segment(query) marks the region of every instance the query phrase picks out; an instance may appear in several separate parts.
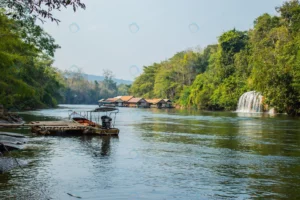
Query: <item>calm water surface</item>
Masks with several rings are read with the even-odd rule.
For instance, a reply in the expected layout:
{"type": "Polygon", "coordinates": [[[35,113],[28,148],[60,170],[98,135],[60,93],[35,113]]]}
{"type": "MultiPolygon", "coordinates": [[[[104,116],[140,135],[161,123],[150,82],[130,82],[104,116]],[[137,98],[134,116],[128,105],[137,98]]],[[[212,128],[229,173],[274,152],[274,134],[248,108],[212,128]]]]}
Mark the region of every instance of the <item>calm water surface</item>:
{"type": "MultiPolygon", "coordinates": [[[[119,138],[78,136],[68,137],[32,137],[26,149],[18,152],[13,152],[12,156],[24,159],[31,163],[22,169],[17,168],[8,173],[0,176],[0,199],[73,199],[77,196],[83,199],[103,199],[107,200],[116,199],[136,200],[141,199],[149,200],[158,199],[256,199],[300,199],[300,123],[299,118],[292,118],[282,115],[276,117],[222,112],[203,112],[171,109],[171,110],[120,108],[120,112],[117,118],[116,125],[120,130],[119,138]]],[[[68,110],[90,110],[96,106],[62,105],[57,109],[35,111],[20,113],[26,121],[37,120],[60,120],[68,117],[68,110]]],[[[29,129],[18,129],[13,131],[31,136],[29,129]]]]}

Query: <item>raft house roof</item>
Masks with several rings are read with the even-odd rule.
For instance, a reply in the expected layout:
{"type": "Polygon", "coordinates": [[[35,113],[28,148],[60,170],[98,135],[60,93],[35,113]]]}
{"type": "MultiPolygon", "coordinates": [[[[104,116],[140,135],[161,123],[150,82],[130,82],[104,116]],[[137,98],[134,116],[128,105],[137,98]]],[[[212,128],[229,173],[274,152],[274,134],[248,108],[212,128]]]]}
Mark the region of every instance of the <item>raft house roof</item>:
{"type": "Polygon", "coordinates": [[[171,103],[171,100],[169,99],[163,99],[167,104],[168,102],[171,103]]]}
{"type": "Polygon", "coordinates": [[[107,102],[113,103],[118,101],[119,102],[118,100],[121,100],[117,98],[109,98],[104,101],[107,102]]]}
{"type": "Polygon", "coordinates": [[[142,100],[146,101],[147,102],[144,98],[132,98],[127,102],[130,103],[137,103],[141,101],[142,100]]]}
{"type": "Polygon", "coordinates": [[[162,99],[146,99],[147,102],[153,104],[164,103],[166,102],[162,99]]]}
{"type": "Polygon", "coordinates": [[[118,96],[117,98],[121,99],[122,101],[126,102],[135,97],[133,96],[118,96]]]}

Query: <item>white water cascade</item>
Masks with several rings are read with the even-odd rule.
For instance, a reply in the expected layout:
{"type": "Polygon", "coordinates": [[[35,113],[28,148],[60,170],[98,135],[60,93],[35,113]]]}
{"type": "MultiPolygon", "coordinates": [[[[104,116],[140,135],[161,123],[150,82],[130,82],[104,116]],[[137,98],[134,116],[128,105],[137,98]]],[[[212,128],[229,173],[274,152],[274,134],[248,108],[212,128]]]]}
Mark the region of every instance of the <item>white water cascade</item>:
{"type": "Polygon", "coordinates": [[[263,107],[262,103],[263,97],[261,94],[261,93],[255,91],[251,91],[243,94],[240,98],[238,103],[237,112],[242,112],[246,113],[255,112],[261,112],[263,111],[263,107]]]}

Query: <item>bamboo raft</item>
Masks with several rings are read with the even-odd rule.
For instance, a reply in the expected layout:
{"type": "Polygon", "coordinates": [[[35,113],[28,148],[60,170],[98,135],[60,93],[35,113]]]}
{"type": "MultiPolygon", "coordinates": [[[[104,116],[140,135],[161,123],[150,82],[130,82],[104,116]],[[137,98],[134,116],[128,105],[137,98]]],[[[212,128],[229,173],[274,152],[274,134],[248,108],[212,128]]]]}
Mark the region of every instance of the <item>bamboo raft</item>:
{"type": "Polygon", "coordinates": [[[33,121],[26,124],[25,123],[21,124],[0,124],[0,127],[10,128],[31,127],[31,132],[40,135],[50,135],[73,134],[96,135],[106,136],[110,135],[111,136],[118,136],[120,130],[114,127],[111,122],[112,118],[107,115],[102,116],[101,123],[102,121],[102,126],[99,124],[100,120],[100,116],[96,116],[93,114],[98,114],[101,112],[110,112],[116,115],[118,112],[118,108],[105,107],[101,107],[91,111],[86,111],[85,115],[80,114],[82,113],[72,112],[69,116],[69,121],[33,121]],[[93,118],[96,122],[92,121],[93,118]]]}
{"type": "Polygon", "coordinates": [[[116,128],[104,129],[99,125],[95,123],[96,124],[92,126],[90,125],[83,125],[79,123],[72,121],[33,121],[35,122],[31,122],[27,125],[31,126],[31,132],[41,135],[52,135],[64,133],[69,134],[75,134],[96,135],[101,135],[105,136],[106,135],[117,136],[119,133],[119,129],[116,128]]]}
{"type": "Polygon", "coordinates": [[[11,128],[29,127],[31,128],[31,132],[40,135],[51,135],[64,134],[62,133],[69,134],[76,134],[93,135],[97,135],[108,136],[106,135],[117,136],[119,133],[119,129],[116,128],[104,129],[99,125],[95,123],[94,124],[93,126],[87,125],[83,125],[74,121],[34,121],[27,124],[0,124],[0,127],[11,128]]]}

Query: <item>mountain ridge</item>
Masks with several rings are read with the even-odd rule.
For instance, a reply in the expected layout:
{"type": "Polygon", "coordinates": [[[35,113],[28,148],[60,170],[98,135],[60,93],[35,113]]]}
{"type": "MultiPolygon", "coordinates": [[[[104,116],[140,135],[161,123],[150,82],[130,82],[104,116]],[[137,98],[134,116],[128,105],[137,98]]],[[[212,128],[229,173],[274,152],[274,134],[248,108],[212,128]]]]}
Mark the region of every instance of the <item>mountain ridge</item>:
{"type": "MultiPolygon", "coordinates": [[[[102,81],[104,80],[104,76],[96,75],[87,74],[83,74],[86,79],[90,81],[102,81]]],[[[114,81],[118,84],[132,84],[133,82],[134,81],[120,79],[116,78],[113,78],[114,81]]]]}

